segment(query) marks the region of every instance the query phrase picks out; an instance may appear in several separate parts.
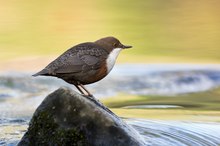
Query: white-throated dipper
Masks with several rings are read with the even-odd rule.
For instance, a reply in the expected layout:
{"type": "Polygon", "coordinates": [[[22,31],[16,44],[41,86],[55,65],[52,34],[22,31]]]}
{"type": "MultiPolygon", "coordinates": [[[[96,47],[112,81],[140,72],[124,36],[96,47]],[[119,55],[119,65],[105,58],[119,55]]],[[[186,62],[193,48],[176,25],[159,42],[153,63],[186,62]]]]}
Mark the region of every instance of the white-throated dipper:
{"type": "Polygon", "coordinates": [[[119,54],[121,50],[133,47],[132,46],[128,46],[121,44],[119,40],[113,37],[106,37],[93,42],[88,42],[79,44],[71,48],[65,52],[39,72],[32,76],[52,76],[60,78],[69,83],[75,85],[80,92],[85,95],[92,96],[92,94],[82,85],[90,84],[98,81],[104,78],[112,69],[119,54]]]}

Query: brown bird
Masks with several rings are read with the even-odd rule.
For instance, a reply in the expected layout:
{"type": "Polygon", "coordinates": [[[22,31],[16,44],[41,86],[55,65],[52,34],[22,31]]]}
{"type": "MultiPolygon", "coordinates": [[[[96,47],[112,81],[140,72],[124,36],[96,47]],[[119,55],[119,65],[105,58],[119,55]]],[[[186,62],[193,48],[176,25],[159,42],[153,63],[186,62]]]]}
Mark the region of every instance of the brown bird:
{"type": "Polygon", "coordinates": [[[93,42],[88,42],[79,44],[71,48],[65,52],[39,72],[32,76],[51,76],[60,78],[69,83],[74,85],[81,93],[85,95],[92,96],[92,95],[84,86],[84,85],[93,83],[98,81],[104,78],[112,69],[119,54],[121,50],[133,47],[132,46],[128,46],[121,44],[119,40],[113,37],[106,37],[93,42]]]}

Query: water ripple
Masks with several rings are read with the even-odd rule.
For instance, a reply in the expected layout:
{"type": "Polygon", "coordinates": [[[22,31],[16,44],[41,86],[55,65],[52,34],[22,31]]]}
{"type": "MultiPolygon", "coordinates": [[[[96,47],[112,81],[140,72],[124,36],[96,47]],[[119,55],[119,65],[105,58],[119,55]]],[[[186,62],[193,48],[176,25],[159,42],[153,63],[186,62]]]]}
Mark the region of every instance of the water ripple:
{"type": "Polygon", "coordinates": [[[131,120],[127,120],[134,128],[140,132],[149,144],[151,146],[219,146],[220,144],[220,124],[218,123],[196,123],[190,122],[168,121],[159,121],[139,120],[135,120],[129,119],[131,120]]]}

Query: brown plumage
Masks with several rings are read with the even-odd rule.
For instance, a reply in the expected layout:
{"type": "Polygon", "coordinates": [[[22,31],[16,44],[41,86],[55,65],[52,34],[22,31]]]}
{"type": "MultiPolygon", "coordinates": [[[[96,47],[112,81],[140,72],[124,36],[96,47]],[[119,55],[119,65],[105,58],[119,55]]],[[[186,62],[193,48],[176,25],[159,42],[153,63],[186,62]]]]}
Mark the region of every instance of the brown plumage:
{"type": "Polygon", "coordinates": [[[89,42],[80,44],[75,46],[71,48],[65,52],[39,72],[32,76],[52,76],[60,78],[69,83],[75,85],[78,90],[83,94],[86,94],[92,97],[91,93],[82,85],[90,84],[98,81],[102,79],[110,72],[121,49],[130,48],[132,46],[126,46],[121,44],[119,40],[113,37],[108,37],[100,39],[94,42],[89,42]]]}

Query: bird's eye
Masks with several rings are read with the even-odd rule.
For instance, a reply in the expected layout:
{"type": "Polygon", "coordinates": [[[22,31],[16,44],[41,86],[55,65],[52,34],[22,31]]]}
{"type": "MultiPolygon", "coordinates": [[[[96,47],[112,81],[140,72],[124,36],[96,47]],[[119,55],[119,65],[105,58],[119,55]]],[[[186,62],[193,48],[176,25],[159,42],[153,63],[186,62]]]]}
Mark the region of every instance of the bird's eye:
{"type": "Polygon", "coordinates": [[[117,43],[113,43],[113,47],[117,47],[117,43]]]}

